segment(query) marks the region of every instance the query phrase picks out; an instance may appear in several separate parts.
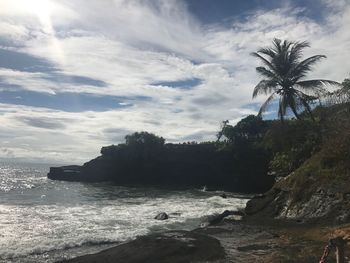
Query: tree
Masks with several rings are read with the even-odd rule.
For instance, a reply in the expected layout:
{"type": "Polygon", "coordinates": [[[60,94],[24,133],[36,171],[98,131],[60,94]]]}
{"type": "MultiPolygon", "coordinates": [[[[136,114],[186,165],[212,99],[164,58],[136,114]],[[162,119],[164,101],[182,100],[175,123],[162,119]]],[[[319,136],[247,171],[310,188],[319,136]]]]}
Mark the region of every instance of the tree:
{"type": "Polygon", "coordinates": [[[325,104],[328,105],[333,105],[338,104],[349,103],[350,101],[350,78],[348,78],[343,81],[340,88],[332,92],[327,93],[324,97],[323,99],[325,104]]]}
{"type": "Polygon", "coordinates": [[[348,103],[350,102],[350,78],[346,79],[345,78],[343,82],[342,83],[342,89],[341,87],[340,92],[339,96],[343,98],[343,102],[348,103]]]}
{"type": "Polygon", "coordinates": [[[253,52],[252,55],[260,59],[264,66],[257,67],[256,71],[265,78],[259,82],[254,89],[253,94],[253,99],[261,94],[270,95],[260,108],[259,115],[260,117],[275,98],[279,97],[278,117],[283,121],[285,115],[289,108],[297,119],[301,119],[300,110],[304,109],[313,119],[310,104],[311,102],[316,100],[320,95],[325,92],[325,85],[340,85],[336,81],[320,79],[304,80],[308,72],[311,71],[313,65],[322,59],[327,57],[323,55],[315,55],[301,61],[303,49],[311,46],[308,42],[292,42],[287,40],[273,39],[273,47],[269,48],[260,48],[257,52],[253,52]]]}
{"type": "Polygon", "coordinates": [[[224,136],[228,141],[228,142],[232,143],[238,140],[254,141],[262,137],[266,131],[267,125],[266,121],[263,121],[261,117],[253,115],[249,115],[241,120],[234,126],[227,124],[230,122],[227,120],[222,122],[221,129],[217,135],[218,141],[224,136]]]}
{"type": "Polygon", "coordinates": [[[125,144],[128,146],[143,146],[153,148],[155,148],[163,146],[165,142],[165,140],[163,137],[159,137],[154,134],[146,132],[136,132],[132,134],[125,136],[125,144]]]}

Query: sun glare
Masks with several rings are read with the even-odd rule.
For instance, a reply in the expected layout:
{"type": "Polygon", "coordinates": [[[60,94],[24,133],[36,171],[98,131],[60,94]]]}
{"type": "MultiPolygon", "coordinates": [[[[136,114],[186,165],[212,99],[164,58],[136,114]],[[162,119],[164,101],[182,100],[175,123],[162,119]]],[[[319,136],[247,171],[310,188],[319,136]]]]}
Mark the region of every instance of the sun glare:
{"type": "Polygon", "coordinates": [[[21,7],[26,11],[37,16],[41,23],[45,32],[49,33],[53,33],[53,30],[50,16],[51,16],[52,11],[53,7],[51,2],[48,0],[33,0],[29,1],[27,0],[23,0],[25,1],[21,1],[21,7]]]}
{"type": "Polygon", "coordinates": [[[46,44],[47,44],[51,54],[47,54],[50,56],[57,62],[62,64],[64,61],[64,57],[62,48],[59,41],[56,37],[56,33],[52,21],[52,16],[54,9],[54,4],[52,0],[17,0],[14,4],[16,3],[16,7],[17,11],[23,14],[28,14],[36,17],[41,25],[41,29],[47,36],[47,40],[46,44]]]}

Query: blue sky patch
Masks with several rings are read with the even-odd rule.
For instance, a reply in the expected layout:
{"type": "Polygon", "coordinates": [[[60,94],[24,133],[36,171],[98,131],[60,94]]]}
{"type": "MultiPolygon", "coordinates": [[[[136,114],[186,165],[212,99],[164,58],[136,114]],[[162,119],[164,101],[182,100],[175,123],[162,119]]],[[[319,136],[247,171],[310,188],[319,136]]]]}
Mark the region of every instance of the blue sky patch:
{"type": "Polygon", "coordinates": [[[202,82],[202,80],[197,78],[192,78],[194,79],[190,79],[175,81],[167,81],[154,83],[151,85],[160,86],[165,86],[173,88],[184,89],[190,89],[201,84],[202,82]]]}
{"type": "Polygon", "coordinates": [[[218,1],[208,0],[186,0],[190,11],[203,23],[208,24],[222,22],[231,18],[242,18],[249,14],[251,14],[255,11],[260,10],[269,10],[277,8],[281,8],[287,5],[295,7],[305,8],[306,11],[302,14],[310,18],[316,20],[322,20],[324,8],[320,0],[296,0],[292,1],[270,0],[266,1],[260,0],[222,0],[218,1]]]}
{"type": "Polygon", "coordinates": [[[43,79],[46,79],[54,82],[67,84],[80,85],[86,85],[100,87],[106,87],[107,83],[103,81],[83,76],[69,75],[61,73],[57,67],[52,63],[44,59],[19,52],[0,48],[0,67],[18,71],[30,72],[32,73],[37,72],[44,73],[43,79]]]}
{"type": "Polygon", "coordinates": [[[52,72],[58,69],[51,63],[44,59],[33,56],[23,53],[15,51],[0,48],[0,67],[14,70],[18,71],[35,72],[52,72]]]}
{"type": "Polygon", "coordinates": [[[52,73],[42,78],[49,80],[60,83],[69,84],[82,85],[86,85],[98,87],[106,87],[107,83],[101,80],[99,80],[87,77],[82,76],[68,75],[60,73],[52,73]]]}
{"type": "Polygon", "coordinates": [[[70,112],[95,111],[99,112],[104,111],[129,107],[139,100],[146,100],[146,97],[129,97],[109,96],[105,96],[86,93],[58,93],[54,95],[46,93],[42,93],[26,90],[8,91],[0,91],[0,103],[5,103],[17,105],[31,106],[38,107],[42,107],[70,112]]]}

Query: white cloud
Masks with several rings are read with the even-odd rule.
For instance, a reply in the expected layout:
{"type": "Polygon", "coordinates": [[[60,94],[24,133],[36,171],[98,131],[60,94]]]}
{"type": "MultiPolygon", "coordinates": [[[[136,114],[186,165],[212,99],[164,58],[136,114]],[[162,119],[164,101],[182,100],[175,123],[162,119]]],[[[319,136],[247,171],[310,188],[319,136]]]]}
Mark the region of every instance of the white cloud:
{"type": "Polygon", "coordinates": [[[183,1],[154,0],[150,1],[132,0],[125,1],[117,0],[94,1],[90,0],[62,1],[47,0],[49,7],[34,11],[25,0],[0,0],[2,8],[0,22],[0,39],[7,39],[17,44],[8,48],[50,61],[62,74],[87,77],[106,82],[105,86],[82,85],[62,82],[48,78],[50,72],[25,72],[12,69],[0,69],[0,76],[3,83],[21,86],[25,89],[53,94],[61,92],[89,93],[119,96],[146,96],[152,99],[121,102],[129,107],[103,112],[91,112],[72,113],[47,109],[6,104],[0,105],[0,119],[4,124],[0,131],[0,137],[5,138],[0,146],[7,150],[4,154],[22,158],[45,156],[45,160],[81,162],[95,156],[102,145],[119,142],[127,132],[146,130],[162,135],[170,141],[199,139],[204,140],[214,139],[221,120],[229,119],[236,123],[242,116],[254,113],[248,104],[261,102],[264,98],[251,101],[252,89],[259,79],[254,69],[258,62],[248,54],[262,46],[269,45],[274,37],[311,41],[312,46],[304,55],[325,54],[329,57],[317,66],[311,76],[341,81],[350,72],[350,34],[347,28],[350,23],[350,4],[345,1],[323,1],[331,8],[323,21],[319,22],[303,16],[304,10],[290,7],[252,13],[246,17],[234,19],[230,25],[203,25],[191,15],[183,1]],[[192,89],[181,89],[154,85],[158,83],[200,78],[201,83],[192,89]]]}

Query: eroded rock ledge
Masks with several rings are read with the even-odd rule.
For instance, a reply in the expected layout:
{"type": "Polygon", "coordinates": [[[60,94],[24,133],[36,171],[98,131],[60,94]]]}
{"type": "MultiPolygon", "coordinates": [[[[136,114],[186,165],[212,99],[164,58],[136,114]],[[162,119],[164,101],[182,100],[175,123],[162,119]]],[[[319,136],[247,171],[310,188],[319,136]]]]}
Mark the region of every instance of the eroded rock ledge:
{"type": "Polygon", "coordinates": [[[223,248],[218,240],[212,237],[198,233],[183,231],[173,231],[160,234],[140,237],[135,240],[101,252],[96,254],[79,257],[71,260],[61,261],[65,263],[94,263],[99,262],[110,263],[114,262],[135,263],[141,263],[182,262],[209,262],[224,259],[225,253],[223,248]]]}

